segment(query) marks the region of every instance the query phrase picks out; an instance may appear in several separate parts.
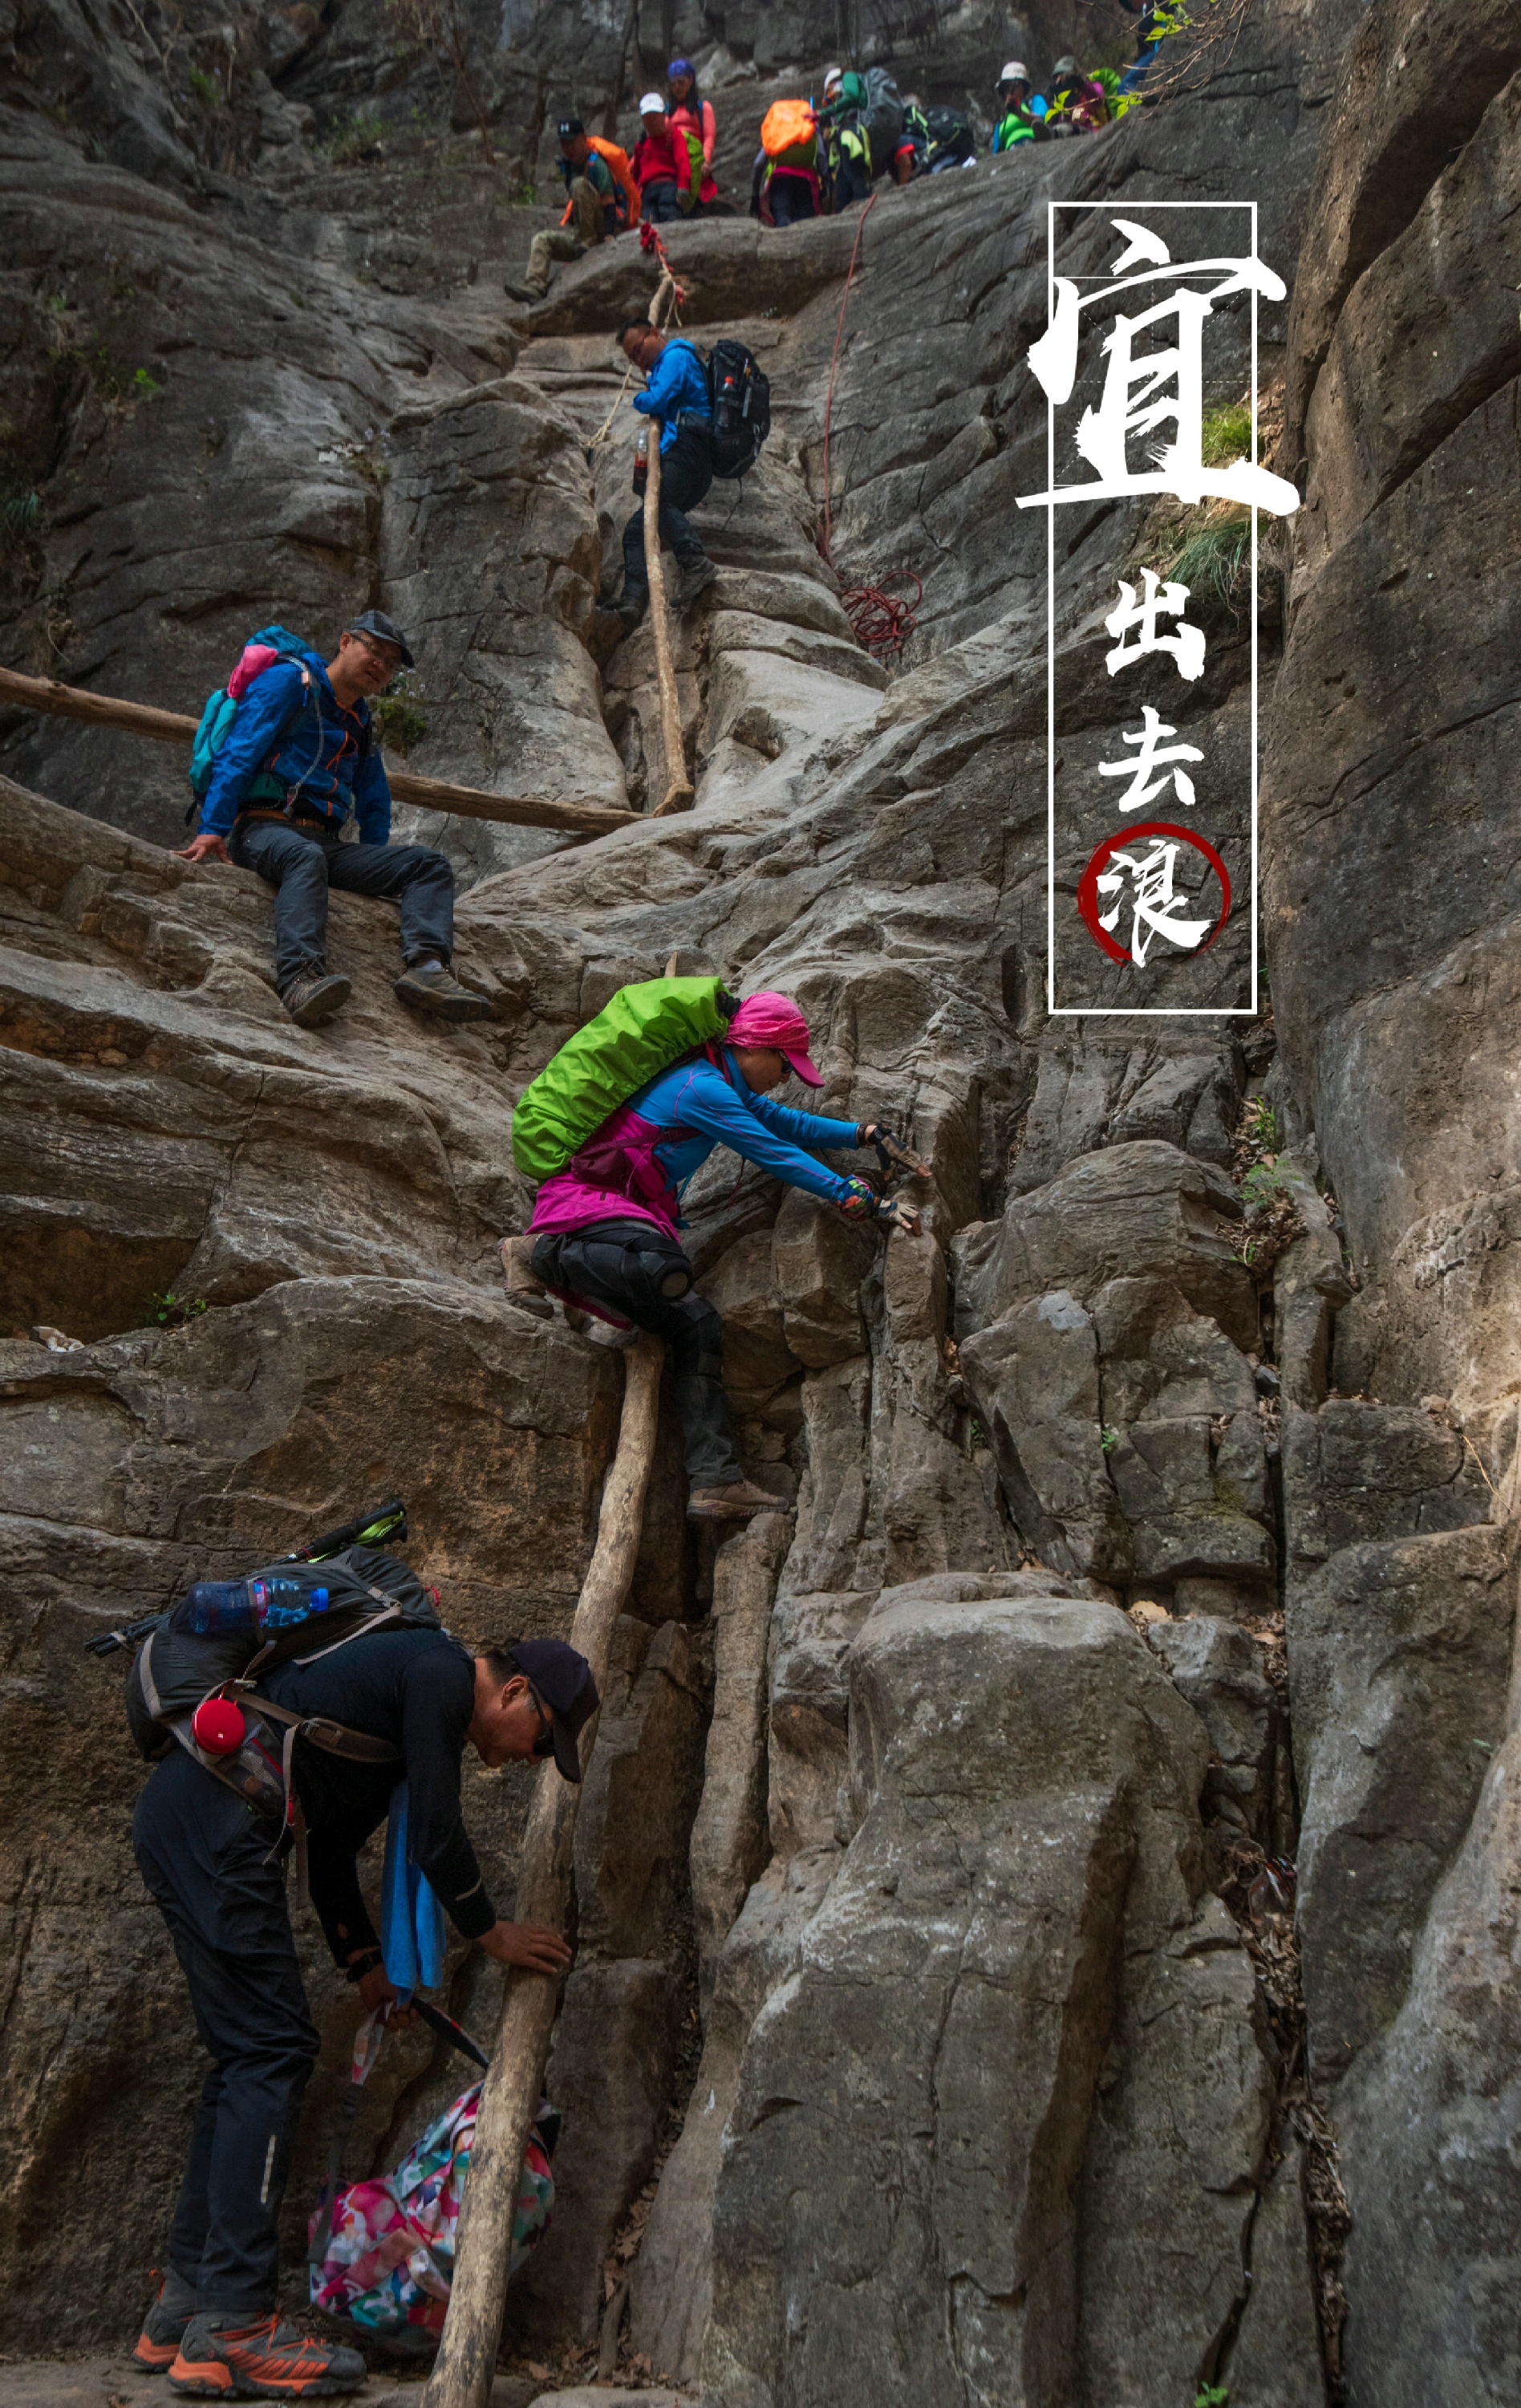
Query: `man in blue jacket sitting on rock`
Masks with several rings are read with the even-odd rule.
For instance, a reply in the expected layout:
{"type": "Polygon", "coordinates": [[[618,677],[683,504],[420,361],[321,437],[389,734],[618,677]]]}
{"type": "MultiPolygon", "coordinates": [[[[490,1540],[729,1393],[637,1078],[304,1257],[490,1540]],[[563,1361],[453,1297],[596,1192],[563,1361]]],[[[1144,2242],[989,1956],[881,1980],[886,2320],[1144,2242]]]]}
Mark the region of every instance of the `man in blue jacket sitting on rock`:
{"type": "Polygon", "coordinates": [[[195,862],[210,858],[254,869],[275,888],[277,976],[281,1000],[297,1025],[310,1028],[330,1020],[351,996],[349,978],[327,969],[325,942],[329,887],[399,901],[404,970],[395,988],[404,1001],[449,1021],[488,1017],[488,1000],[461,985],[451,973],[454,875],[444,854],[428,847],[390,845],[391,793],[366,697],[380,694],[413,657],[399,629],[383,614],[370,609],[342,631],[337,654],[325,664],[314,650],[273,662],[247,686],[201,807],[199,832],[179,856],[195,862]],[[342,840],[351,814],[357,824],[359,842],[342,840]]]}

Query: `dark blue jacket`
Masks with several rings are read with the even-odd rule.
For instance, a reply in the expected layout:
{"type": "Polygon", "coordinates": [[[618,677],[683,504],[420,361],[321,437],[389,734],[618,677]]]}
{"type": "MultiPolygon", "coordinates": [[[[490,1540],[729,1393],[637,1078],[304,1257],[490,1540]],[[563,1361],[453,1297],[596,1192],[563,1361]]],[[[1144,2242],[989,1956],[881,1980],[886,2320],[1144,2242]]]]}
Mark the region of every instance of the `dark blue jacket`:
{"type": "Polygon", "coordinates": [[[686,412],[710,422],[711,408],[707,375],[694,347],[682,339],[668,340],[650,376],[646,391],[633,397],[634,409],[662,421],[661,455],[669,452],[677,438],[679,415],[686,412]]]}
{"type": "Polygon", "coordinates": [[[311,681],[304,685],[301,666],[293,660],[278,661],[254,681],[244,695],[215,767],[201,809],[200,828],[225,837],[242,805],[247,787],[260,771],[266,770],[294,794],[296,812],[323,819],[337,832],[353,812],[361,840],[384,845],[390,835],[391,796],[383,762],[369,735],[369,712],[363,699],[352,711],[341,709],[332,692],[322,658],[314,650],[302,654],[311,681]]]}

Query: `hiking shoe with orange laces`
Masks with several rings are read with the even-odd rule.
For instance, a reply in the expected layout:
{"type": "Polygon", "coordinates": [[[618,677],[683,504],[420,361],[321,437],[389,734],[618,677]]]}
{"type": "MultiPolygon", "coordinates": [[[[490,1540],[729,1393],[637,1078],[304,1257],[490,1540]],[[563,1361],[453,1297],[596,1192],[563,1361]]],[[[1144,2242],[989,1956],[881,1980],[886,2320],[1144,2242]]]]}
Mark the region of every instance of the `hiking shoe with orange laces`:
{"type": "Polygon", "coordinates": [[[145,2318],[144,2328],[132,2354],[133,2362],[147,2372],[165,2372],[178,2356],[184,2333],[194,2313],[194,2289],[172,2271],[165,2275],[145,2318]]]}
{"type": "Polygon", "coordinates": [[[216,2399],[309,2399],[340,2395],[360,2389],[367,2379],[364,2359],[353,2348],[307,2338],[275,2313],[246,2325],[230,2315],[197,2315],[191,2319],[168,2375],[169,2389],[183,2396],[216,2399]]]}

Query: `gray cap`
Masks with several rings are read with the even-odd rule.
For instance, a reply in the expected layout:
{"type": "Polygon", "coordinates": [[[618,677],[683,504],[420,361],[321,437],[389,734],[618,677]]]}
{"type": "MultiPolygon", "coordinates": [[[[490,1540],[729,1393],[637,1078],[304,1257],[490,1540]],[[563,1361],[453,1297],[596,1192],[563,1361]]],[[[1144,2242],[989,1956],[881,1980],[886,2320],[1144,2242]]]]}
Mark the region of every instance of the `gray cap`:
{"type": "Polygon", "coordinates": [[[382,612],[371,609],[352,618],[347,624],[348,632],[370,635],[377,639],[395,645],[400,651],[402,665],[409,668],[415,666],[414,657],[402,632],[391,618],[382,612]]]}

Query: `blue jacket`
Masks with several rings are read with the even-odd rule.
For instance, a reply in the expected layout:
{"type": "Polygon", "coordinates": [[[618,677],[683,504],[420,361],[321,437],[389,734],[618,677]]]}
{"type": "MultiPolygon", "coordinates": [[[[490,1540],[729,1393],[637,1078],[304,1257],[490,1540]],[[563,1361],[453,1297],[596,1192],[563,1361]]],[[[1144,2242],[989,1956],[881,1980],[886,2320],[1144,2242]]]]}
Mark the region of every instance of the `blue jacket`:
{"type": "Polygon", "coordinates": [[[679,1194],[720,1143],[791,1184],[837,1204],[849,1193],[846,1179],[802,1149],[855,1149],[858,1125],[794,1110],[749,1088],[736,1068],[727,1079],[705,1058],[678,1064],[631,1098],[626,1109],[655,1127],[674,1132],[654,1145],[653,1157],[666,1173],[669,1186],[679,1194]]]}
{"type": "Polygon", "coordinates": [[[706,372],[694,348],[682,339],[668,340],[651,374],[646,391],[633,397],[634,409],[662,421],[660,450],[663,456],[671,449],[677,438],[679,414],[688,413],[710,422],[711,408],[706,372]]]}
{"type": "Polygon", "coordinates": [[[240,808],[249,783],[265,769],[295,794],[298,811],[326,820],[336,833],[353,812],[362,841],[385,844],[390,836],[391,795],[380,749],[365,745],[370,714],[363,699],[352,712],[340,708],[332,692],[321,656],[311,650],[302,655],[312,681],[304,688],[300,665],[294,661],[278,661],[255,680],[245,694],[217,763],[201,809],[200,829],[226,836],[240,808]]]}
{"type": "Polygon", "coordinates": [[[783,1181],[839,1206],[861,1188],[803,1149],[855,1149],[858,1125],[797,1111],[749,1089],[726,1052],[723,1071],[704,1057],[682,1061],[656,1078],[615,1111],[565,1168],[539,1186],[532,1222],[534,1231],[570,1231],[620,1216],[650,1217],[673,1232],[681,1226],[680,1193],[719,1143],[783,1181]]]}

